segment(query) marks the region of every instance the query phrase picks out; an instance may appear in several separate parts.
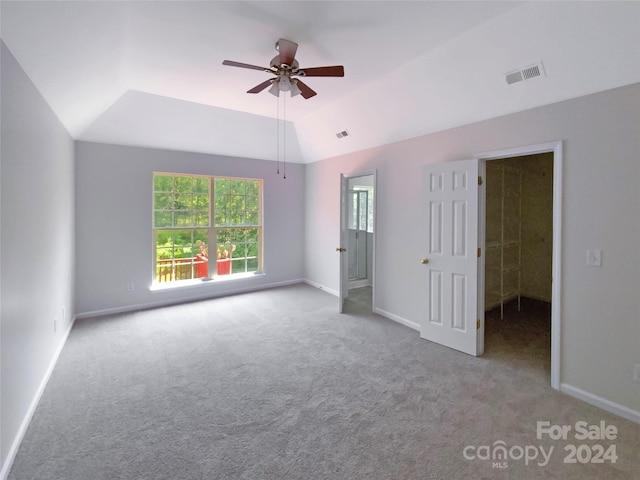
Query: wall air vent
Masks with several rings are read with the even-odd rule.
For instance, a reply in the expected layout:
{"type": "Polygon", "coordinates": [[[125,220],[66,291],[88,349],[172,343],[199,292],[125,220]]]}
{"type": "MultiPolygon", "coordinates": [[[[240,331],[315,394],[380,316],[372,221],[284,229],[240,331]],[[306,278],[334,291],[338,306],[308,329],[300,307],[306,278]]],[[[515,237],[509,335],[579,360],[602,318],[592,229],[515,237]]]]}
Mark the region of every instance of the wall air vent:
{"type": "Polygon", "coordinates": [[[508,85],[537,77],[544,76],[545,74],[543,67],[542,62],[538,63],[519,70],[508,73],[504,76],[506,81],[508,85]]]}
{"type": "Polygon", "coordinates": [[[337,138],[341,139],[342,138],[349,136],[349,132],[347,130],[343,130],[343,131],[336,133],[337,138]]]}

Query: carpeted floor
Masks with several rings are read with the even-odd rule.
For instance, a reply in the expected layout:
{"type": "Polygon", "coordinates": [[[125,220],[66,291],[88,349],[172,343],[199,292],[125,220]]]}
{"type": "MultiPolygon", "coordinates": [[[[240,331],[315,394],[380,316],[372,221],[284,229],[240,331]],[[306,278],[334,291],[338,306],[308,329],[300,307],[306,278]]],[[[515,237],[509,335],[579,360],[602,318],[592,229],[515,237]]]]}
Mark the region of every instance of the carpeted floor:
{"type": "Polygon", "coordinates": [[[336,314],[336,297],[306,285],[295,286],[171,307],[76,322],[16,458],[9,480],[168,479],[272,480],[307,479],[455,480],[460,479],[640,479],[640,426],[554,391],[549,385],[548,328],[523,313],[509,323],[487,316],[487,353],[478,359],[420,339],[415,331],[378,316],[352,301],[346,314],[336,314]],[[573,426],[578,422],[614,425],[619,434],[615,440],[552,440],[536,436],[536,421],[573,426]],[[610,456],[601,463],[564,463],[572,444],[580,449],[583,460],[601,445],[618,456],[614,464],[610,456]],[[507,446],[507,460],[483,459],[498,446],[507,446]],[[545,465],[540,446],[550,459],[545,465]],[[522,325],[530,334],[522,335],[522,325]]]}
{"type": "Polygon", "coordinates": [[[551,378],[551,304],[522,297],[520,312],[516,299],[504,305],[504,318],[500,319],[500,307],[496,308],[487,312],[485,316],[485,351],[487,356],[510,364],[514,366],[519,365],[534,375],[538,375],[543,382],[550,386],[551,378]]]}

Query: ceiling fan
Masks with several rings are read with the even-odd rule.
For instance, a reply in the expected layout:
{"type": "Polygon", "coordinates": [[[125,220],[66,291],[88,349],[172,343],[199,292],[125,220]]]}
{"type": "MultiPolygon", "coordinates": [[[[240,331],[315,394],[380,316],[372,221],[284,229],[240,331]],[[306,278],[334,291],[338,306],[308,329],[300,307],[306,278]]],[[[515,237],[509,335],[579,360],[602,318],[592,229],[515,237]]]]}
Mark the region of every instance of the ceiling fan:
{"type": "Polygon", "coordinates": [[[281,92],[289,91],[292,97],[301,93],[303,98],[308,99],[318,94],[296,77],[344,77],[344,66],[331,66],[308,68],[301,69],[295,55],[298,47],[298,43],[283,39],[279,39],[274,46],[279,53],[271,60],[269,68],[252,65],[228,60],[223,60],[223,65],[259,70],[274,74],[275,78],[268,79],[246,92],[256,94],[271,86],[269,92],[276,96],[281,92]]]}

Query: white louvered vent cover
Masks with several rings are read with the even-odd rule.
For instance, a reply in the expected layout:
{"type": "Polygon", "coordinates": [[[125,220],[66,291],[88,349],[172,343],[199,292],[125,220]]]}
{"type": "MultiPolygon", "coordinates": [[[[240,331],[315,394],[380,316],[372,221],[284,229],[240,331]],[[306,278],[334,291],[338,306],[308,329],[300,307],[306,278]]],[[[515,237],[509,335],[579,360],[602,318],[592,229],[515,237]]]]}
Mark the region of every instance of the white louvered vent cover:
{"type": "Polygon", "coordinates": [[[542,63],[541,61],[540,63],[506,74],[505,77],[507,84],[511,85],[511,84],[541,76],[544,76],[545,74],[542,63]]]}

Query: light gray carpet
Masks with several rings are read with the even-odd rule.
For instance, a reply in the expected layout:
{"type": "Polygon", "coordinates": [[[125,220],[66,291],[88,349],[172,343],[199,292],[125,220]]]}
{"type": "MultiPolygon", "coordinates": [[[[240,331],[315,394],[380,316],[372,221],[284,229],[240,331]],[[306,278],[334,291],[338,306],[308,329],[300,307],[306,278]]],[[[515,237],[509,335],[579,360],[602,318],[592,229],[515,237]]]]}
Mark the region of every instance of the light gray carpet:
{"type": "Polygon", "coordinates": [[[509,336],[518,330],[516,323],[487,325],[487,354],[477,359],[420,339],[418,333],[351,304],[346,315],[336,314],[337,298],[305,284],[142,312],[76,322],[15,461],[9,480],[44,479],[173,479],[385,479],[431,480],[527,478],[576,479],[640,479],[640,426],[559,393],[549,388],[546,326],[521,313],[530,333],[515,340],[509,336]],[[615,464],[563,464],[565,441],[536,440],[537,420],[572,425],[581,420],[615,425],[619,432],[618,440],[578,443],[616,445],[618,459],[615,464]],[[547,467],[509,459],[507,469],[493,468],[490,460],[465,460],[464,447],[490,445],[503,440],[508,448],[543,445],[556,448],[547,467]]]}

